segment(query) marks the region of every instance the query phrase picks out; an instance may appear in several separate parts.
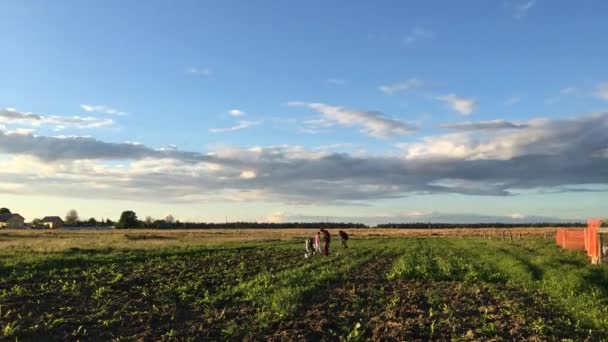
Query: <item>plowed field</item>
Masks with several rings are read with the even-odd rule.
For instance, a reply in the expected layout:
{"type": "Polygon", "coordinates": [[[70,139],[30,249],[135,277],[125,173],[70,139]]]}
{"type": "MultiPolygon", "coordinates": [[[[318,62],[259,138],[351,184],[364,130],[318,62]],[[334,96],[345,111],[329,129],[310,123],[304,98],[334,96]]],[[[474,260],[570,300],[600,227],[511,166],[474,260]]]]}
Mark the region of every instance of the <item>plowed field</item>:
{"type": "Polygon", "coordinates": [[[331,255],[305,258],[301,240],[272,241],[211,247],[199,246],[133,249],[71,249],[59,252],[15,251],[0,255],[0,339],[13,340],[312,340],[496,340],[608,340],[608,267],[588,265],[582,253],[561,250],[540,236],[512,242],[471,237],[351,239],[349,249],[340,247],[336,237],[332,242],[331,255]]]}

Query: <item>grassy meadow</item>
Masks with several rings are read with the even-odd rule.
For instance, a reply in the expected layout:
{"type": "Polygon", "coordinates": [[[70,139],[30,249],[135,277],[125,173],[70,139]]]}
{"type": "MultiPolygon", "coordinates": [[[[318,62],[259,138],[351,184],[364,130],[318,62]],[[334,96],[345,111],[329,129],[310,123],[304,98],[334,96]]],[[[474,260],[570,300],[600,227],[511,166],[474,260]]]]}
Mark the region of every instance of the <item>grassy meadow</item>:
{"type": "Polygon", "coordinates": [[[334,231],[330,257],[304,258],[303,236],[312,235],[313,230],[209,231],[0,231],[0,340],[119,340],[148,339],[159,340],[258,339],[357,340],[384,339],[390,340],[475,339],[603,340],[608,338],[608,267],[589,265],[583,253],[562,250],[553,245],[552,235],[545,239],[543,230],[514,232],[514,242],[502,240],[502,231],[412,231],[353,230],[348,249],[342,248],[334,231]]]}

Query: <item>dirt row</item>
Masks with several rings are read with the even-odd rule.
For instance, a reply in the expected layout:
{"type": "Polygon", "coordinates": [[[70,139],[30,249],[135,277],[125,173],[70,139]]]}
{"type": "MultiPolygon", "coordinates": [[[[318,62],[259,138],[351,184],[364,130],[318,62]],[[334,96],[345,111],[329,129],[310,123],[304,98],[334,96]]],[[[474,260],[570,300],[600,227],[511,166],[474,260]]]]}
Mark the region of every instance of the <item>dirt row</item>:
{"type": "Polygon", "coordinates": [[[592,333],[578,326],[561,310],[552,305],[548,297],[535,291],[528,291],[504,285],[455,282],[410,281],[404,280],[386,281],[385,275],[392,265],[392,257],[381,256],[355,270],[339,284],[323,289],[314,297],[307,299],[295,315],[270,327],[260,336],[252,338],[256,340],[291,341],[296,340],[332,341],[361,339],[390,341],[447,339],[466,340],[556,340],[566,339],[585,340],[594,340],[608,337],[600,332],[592,333]]]}
{"type": "Polygon", "coordinates": [[[381,256],[356,268],[339,282],[319,291],[316,295],[305,299],[300,309],[294,316],[269,328],[265,333],[270,340],[289,340],[293,339],[312,340],[338,340],[340,336],[356,335],[361,328],[357,328],[357,323],[361,324],[369,317],[371,317],[382,310],[387,292],[389,284],[381,278],[391,268],[393,258],[388,256],[381,256]]]}

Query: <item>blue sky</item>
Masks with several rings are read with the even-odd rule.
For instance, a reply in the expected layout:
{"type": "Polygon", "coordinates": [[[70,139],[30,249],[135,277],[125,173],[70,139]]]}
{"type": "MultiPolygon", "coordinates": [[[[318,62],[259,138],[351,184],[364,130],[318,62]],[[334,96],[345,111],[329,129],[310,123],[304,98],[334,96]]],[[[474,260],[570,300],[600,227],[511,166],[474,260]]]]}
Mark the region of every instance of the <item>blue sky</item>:
{"type": "Polygon", "coordinates": [[[245,220],[281,220],[329,217],[374,221],[460,217],[493,216],[506,219],[542,217],[581,219],[605,214],[602,204],[608,197],[604,167],[608,164],[608,139],[599,133],[607,126],[608,84],[605,1],[516,1],[426,1],[334,2],[140,1],[5,1],[0,4],[0,35],[4,51],[0,57],[0,160],[4,181],[0,181],[0,204],[25,213],[28,218],[78,209],[83,216],[117,217],[122,209],[135,209],[140,216],[162,217],[170,212],[183,219],[219,221],[227,216],[245,220]]]}

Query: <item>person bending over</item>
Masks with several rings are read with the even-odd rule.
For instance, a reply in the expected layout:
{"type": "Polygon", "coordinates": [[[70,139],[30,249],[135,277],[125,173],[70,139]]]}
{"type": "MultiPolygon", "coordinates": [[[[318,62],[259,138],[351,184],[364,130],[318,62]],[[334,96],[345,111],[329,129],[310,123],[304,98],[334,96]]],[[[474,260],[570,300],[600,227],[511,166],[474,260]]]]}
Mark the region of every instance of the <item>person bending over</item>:
{"type": "Polygon", "coordinates": [[[341,230],[340,229],[339,234],[341,239],[341,243],[344,248],[348,248],[347,243],[347,241],[349,238],[348,234],[345,231],[341,230]]]}

